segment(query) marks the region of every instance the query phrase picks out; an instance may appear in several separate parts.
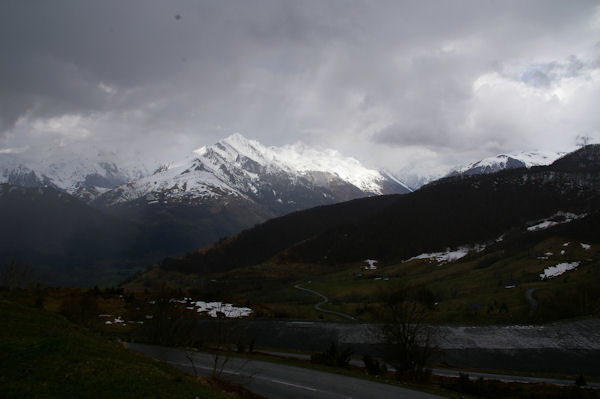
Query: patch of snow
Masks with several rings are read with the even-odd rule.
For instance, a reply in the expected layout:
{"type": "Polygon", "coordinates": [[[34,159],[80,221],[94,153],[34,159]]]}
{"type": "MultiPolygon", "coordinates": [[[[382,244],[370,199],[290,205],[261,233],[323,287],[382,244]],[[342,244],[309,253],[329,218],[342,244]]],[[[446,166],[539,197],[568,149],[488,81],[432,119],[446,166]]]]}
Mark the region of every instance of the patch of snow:
{"type": "Polygon", "coordinates": [[[553,226],[565,223],[573,222],[571,221],[575,220],[580,219],[588,215],[584,214],[579,215],[572,213],[560,211],[546,219],[536,222],[536,224],[527,228],[528,231],[536,231],[546,229],[553,226]]]}
{"type": "Polygon", "coordinates": [[[473,250],[475,250],[478,254],[486,249],[486,245],[482,244],[476,244],[473,246],[473,250]]]}
{"type": "Polygon", "coordinates": [[[585,250],[589,250],[591,247],[591,245],[582,243],[580,243],[581,247],[585,250]]]}
{"type": "Polygon", "coordinates": [[[382,173],[388,178],[393,181],[395,182],[404,188],[409,192],[413,192],[414,190],[403,182],[401,181],[389,172],[390,171],[384,170],[382,173]]]}
{"type": "Polygon", "coordinates": [[[551,278],[556,277],[561,275],[567,271],[576,269],[579,266],[580,262],[573,262],[569,263],[561,263],[557,265],[544,269],[543,273],[539,275],[542,280],[551,278]]]}
{"type": "Polygon", "coordinates": [[[378,267],[374,264],[379,262],[377,260],[367,259],[363,261],[368,264],[368,266],[364,266],[364,269],[367,270],[376,270],[377,268],[378,267]]]}
{"type": "Polygon", "coordinates": [[[545,221],[543,222],[538,224],[527,228],[528,231],[535,231],[545,229],[552,226],[559,224],[558,222],[549,221],[545,221]]]}
{"type": "Polygon", "coordinates": [[[442,252],[428,253],[424,253],[406,260],[405,262],[418,259],[428,259],[431,261],[435,260],[439,265],[455,261],[465,256],[469,253],[470,249],[466,247],[462,247],[455,250],[448,249],[447,251],[442,252]]]}
{"type": "Polygon", "coordinates": [[[563,255],[567,252],[565,250],[561,250],[560,253],[562,255],[563,255]]]}
{"type": "Polygon", "coordinates": [[[107,325],[117,324],[122,325],[126,325],[126,324],[123,319],[119,316],[118,316],[112,321],[109,320],[105,321],[106,326],[107,325]]]}
{"type": "Polygon", "coordinates": [[[191,303],[199,314],[205,312],[212,317],[217,317],[218,313],[222,313],[228,318],[233,318],[248,317],[252,313],[252,309],[245,307],[236,307],[231,304],[227,303],[219,302],[211,302],[197,301],[191,303]]]}
{"type": "Polygon", "coordinates": [[[562,244],[564,245],[562,246],[566,247],[570,245],[570,242],[567,242],[562,244]]]}

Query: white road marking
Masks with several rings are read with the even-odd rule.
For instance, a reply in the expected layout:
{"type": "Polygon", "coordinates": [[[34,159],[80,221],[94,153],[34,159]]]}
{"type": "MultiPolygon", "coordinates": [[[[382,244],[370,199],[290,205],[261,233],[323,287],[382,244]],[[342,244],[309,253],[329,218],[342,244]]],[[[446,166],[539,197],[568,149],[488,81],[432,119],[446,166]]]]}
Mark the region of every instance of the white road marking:
{"type": "Polygon", "coordinates": [[[273,380],[272,378],[271,382],[272,382],[285,385],[303,389],[311,391],[317,391],[317,389],[300,385],[295,384],[279,380],[273,380]]]}
{"type": "MultiPolygon", "coordinates": [[[[190,363],[183,363],[179,362],[167,361],[167,363],[174,365],[178,365],[190,368],[194,368],[193,367],[190,363]]],[[[196,365],[196,369],[210,370],[211,372],[214,368],[213,367],[209,367],[200,365],[196,365]]],[[[223,370],[222,373],[227,374],[238,375],[242,375],[240,374],[242,373],[233,371],[223,370]]]]}

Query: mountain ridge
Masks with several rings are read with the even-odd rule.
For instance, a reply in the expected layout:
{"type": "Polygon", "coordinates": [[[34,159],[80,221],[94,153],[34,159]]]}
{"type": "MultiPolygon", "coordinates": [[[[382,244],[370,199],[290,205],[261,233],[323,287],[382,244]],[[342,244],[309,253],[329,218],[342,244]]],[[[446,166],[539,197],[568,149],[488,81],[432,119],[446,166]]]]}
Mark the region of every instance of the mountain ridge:
{"type": "MultiPolygon", "coordinates": [[[[58,177],[60,164],[46,162],[46,174],[22,167],[18,180],[14,175],[9,181],[22,186],[4,183],[0,200],[5,216],[2,233],[6,239],[0,244],[0,263],[14,259],[32,264],[48,276],[48,282],[75,285],[92,283],[94,278],[103,283],[111,282],[110,275],[125,278],[128,273],[169,256],[179,256],[191,250],[203,247],[274,217],[303,209],[386,192],[407,191],[402,185],[360,165],[356,160],[337,157],[336,153],[314,151],[308,147],[279,149],[265,147],[240,135],[234,135],[212,146],[204,147],[183,162],[159,167],[151,174],[110,189],[110,179],[121,176],[117,164],[96,162],[102,157],[88,159],[91,170],[98,173],[86,173],[80,161],[69,166],[67,158],[61,162],[71,173],[64,178],[58,177]],[[353,181],[367,190],[372,183],[372,191],[364,191],[339,176],[332,167],[345,163],[363,172],[353,181]],[[301,156],[308,150],[321,165],[311,169],[312,162],[301,156]],[[293,160],[287,161],[276,151],[282,151],[293,160]]],[[[11,173],[5,173],[6,181],[11,173]]]]}
{"type": "Polygon", "coordinates": [[[563,156],[567,154],[563,152],[537,151],[532,152],[521,152],[514,154],[500,154],[469,163],[459,167],[450,172],[447,176],[465,175],[488,174],[497,172],[501,170],[520,168],[530,168],[536,166],[546,166],[563,156]]]}
{"type": "Polygon", "coordinates": [[[362,196],[410,192],[409,188],[392,175],[365,168],[356,159],[343,157],[334,150],[319,151],[301,144],[281,147],[267,147],[254,140],[250,140],[236,133],[210,146],[204,146],[194,151],[192,155],[181,162],[161,167],[152,175],[117,187],[99,196],[98,202],[111,206],[146,197],[149,202],[177,202],[185,199],[192,202],[220,198],[228,195],[250,199],[256,202],[275,201],[291,205],[290,210],[306,209],[307,205],[293,206],[296,201],[290,193],[297,187],[303,187],[317,192],[326,199],[320,202],[315,198],[312,202],[317,205],[351,199],[362,196]]]}

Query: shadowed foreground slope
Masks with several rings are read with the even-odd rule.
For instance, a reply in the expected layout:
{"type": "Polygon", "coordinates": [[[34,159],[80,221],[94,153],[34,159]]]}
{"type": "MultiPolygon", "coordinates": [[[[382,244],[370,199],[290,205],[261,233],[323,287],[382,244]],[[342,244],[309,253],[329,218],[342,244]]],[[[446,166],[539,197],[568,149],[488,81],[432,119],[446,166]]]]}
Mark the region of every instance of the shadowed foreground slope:
{"type": "Polygon", "coordinates": [[[63,316],[40,310],[26,307],[0,299],[0,316],[2,323],[0,336],[0,398],[77,398],[220,398],[229,397],[171,367],[125,349],[121,344],[109,341],[69,322],[63,316]]]}

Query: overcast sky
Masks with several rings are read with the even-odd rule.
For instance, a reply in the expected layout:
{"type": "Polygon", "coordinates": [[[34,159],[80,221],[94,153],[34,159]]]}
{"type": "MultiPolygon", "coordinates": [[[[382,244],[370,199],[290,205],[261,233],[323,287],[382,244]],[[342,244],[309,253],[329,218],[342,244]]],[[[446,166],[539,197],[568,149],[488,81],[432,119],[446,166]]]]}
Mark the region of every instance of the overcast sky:
{"type": "Polygon", "coordinates": [[[504,152],[528,150],[572,150],[578,135],[600,140],[600,5],[598,1],[488,1],[375,1],[300,1],[161,1],[3,0],[0,4],[0,154],[20,152],[28,156],[41,156],[58,148],[138,151],[150,161],[175,159],[236,132],[271,146],[299,141],[336,149],[369,165],[397,172],[435,173],[456,164],[504,152]]]}

